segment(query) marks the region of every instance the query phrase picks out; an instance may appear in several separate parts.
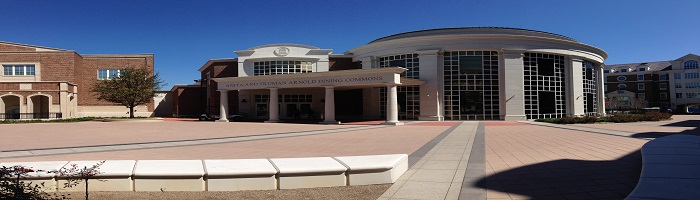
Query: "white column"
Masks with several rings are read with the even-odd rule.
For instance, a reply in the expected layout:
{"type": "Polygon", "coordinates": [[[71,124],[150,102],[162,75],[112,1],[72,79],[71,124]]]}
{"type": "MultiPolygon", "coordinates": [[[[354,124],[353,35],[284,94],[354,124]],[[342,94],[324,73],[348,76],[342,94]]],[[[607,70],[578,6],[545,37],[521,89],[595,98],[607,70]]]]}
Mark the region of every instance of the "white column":
{"type": "Polygon", "coordinates": [[[227,119],[228,109],[228,90],[219,90],[220,94],[220,116],[219,120],[216,121],[218,122],[228,122],[229,120],[227,119]]]}
{"type": "Polygon", "coordinates": [[[269,109],[269,117],[268,121],[264,121],[270,123],[279,122],[279,115],[278,88],[270,88],[269,105],[268,103],[269,109]]]}
{"type": "Polygon", "coordinates": [[[59,98],[59,102],[60,112],[62,113],[62,117],[65,118],[70,118],[70,114],[68,110],[69,106],[68,85],[67,83],[59,83],[59,91],[60,89],[59,98]]]}
{"type": "Polygon", "coordinates": [[[336,124],[340,123],[335,120],[335,112],[334,91],[334,86],[325,86],[325,98],[324,117],[324,121],[320,122],[323,124],[336,124]]]}
{"type": "Polygon", "coordinates": [[[568,69],[566,75],[566,90],[567,116],[578,116],[585,115],[585,107],[583,83],[584,83],[583,76],[583,60],[576,58],[567,58],[567,65],[568,69]]]}
{"type": "Polygon", "coordinates": [[[503,63],[499,67],[500,79],[502,87],[500,88],[502,96],[500,96],[501,114],[506,121],[521,121],[526,120],[526,117],[524,108],[524,70],[523,55],[524,51],[520,50],[505,50],[503,53],[503,63]]]}
{"type": "Polygon", "coordinates": [[[388,85],[387,88],[387,110],[386,108],[387,121],[382,124],[389,125],[403,125],[403,122],[398,121],[398,111],[397,90],[397,86],[395,85],[388,85]]]}
{"type": "Polygon", "coordinates": [[[442,62],[440,59],[439,50],[420,50],[422,51],[417,51],[419,60],[419,79],[426,82],[419,86],[420,90],[420,113],[419,120],[426,121],[443,121],[442,102],[442,89],[441,85],[443,73],[442,62]]]}
{"type": "Polygon", "coordinates": [[[597,107],[597,113],[602,116],[605,115],[605,102],[604,79],[605,75],[603,69],[604,68],[602,64],[601,65],[595,68],[596,76],[597,107]]]}

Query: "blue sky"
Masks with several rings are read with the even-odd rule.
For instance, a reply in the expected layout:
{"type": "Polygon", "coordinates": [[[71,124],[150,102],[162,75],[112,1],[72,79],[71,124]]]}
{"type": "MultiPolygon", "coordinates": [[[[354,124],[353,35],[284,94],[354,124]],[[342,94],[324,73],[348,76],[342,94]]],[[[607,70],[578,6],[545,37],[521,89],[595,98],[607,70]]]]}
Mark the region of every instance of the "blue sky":
{"type": "Polygon", "coordinates": [[[451,27],[492,26],[530,29],[560,34],[603,49],[610,54],[606,64],[671,60],[690,53],[700,54],[700,0],[626,0],[622,1],[598,0],[579,1],[569,0],[536,1],[486,0],[438,1],[389,0],[385,1],[374,0],[314,1],[303,0],[287,1],[216,1],[212,0],[192,1],[129,0],[109,1],[54,1],[0,0],[1,15],[0,20],[0,41],[4,41],[73,50],[83,54],[155,53],[155,68],[168,85],[163,89],[168,89],[174,84],[187,84],[198,78],[198,69],[209,59],[235,57],[234,51],[265,44],[280,43],[295,43],[311,45],[341,53],[381,37],[403,32],[427,29],[451,27]]]}

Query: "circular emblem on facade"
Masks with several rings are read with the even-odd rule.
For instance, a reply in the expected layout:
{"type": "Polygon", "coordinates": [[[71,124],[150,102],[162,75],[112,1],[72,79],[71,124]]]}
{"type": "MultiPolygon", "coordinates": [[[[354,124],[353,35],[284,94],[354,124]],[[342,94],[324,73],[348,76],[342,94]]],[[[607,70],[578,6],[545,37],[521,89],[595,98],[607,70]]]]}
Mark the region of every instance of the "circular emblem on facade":
{"type": "Polygon", "coordinates": [[[280,47],[274,51],[273,54],[277,56],[286,56],[288,55],[290,50],[288,49],[290,48],[284,47],[280,47]]]}

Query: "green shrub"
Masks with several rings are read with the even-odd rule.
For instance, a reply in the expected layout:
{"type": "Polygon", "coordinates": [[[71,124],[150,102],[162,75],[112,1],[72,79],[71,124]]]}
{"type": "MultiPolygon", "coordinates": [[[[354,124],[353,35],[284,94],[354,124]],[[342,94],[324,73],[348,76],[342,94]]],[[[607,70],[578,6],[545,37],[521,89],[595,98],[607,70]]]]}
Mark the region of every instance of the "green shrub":
{"type": "Polygon", "coordinates": [[[72,122],[76,122],[91,121],[99,118],[91,117],[83,117],[81,118],[59,119],[49,120],[0,120],[0,124],[10,124],[29,123],[57,123],[72,122]]]}
{"type": "Polygon", "coordinates": [[[644,121],[656,121],[667,120],[671,119],[672,115],[673,114],[668,113],[658,112],[648,112],[650,113],[645,113],[643,117],[644,121]]]}

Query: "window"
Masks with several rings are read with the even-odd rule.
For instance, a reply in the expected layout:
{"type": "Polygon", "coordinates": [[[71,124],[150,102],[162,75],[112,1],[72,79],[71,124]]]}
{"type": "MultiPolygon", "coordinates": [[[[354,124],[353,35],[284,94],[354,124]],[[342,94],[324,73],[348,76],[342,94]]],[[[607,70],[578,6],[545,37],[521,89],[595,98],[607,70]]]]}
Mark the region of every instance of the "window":
{"type": "Polygon", "coordinates": [[[698,61],[693,60],[689,60],[684,63],[684,69],[697,69],[699,68],[698,61]]]}
{"type": "Polygon", "coordinates": [[[118,77],[119,75],[120,70],[112,69],[108,70],[98,70],[98,80],[106,80],[118,77]]]}
{"type": "Polygon", "coordinates": [[[626,81],[626,77],[624,76],[619,76],[618,75],[617,80],[621,82],[626,81]]]}
{"type": "Polygon", "coordinates": [[[638,71],[646,71],[647,68],[645,67],[642,67],[638,68],[638,71]]]}
{"type": "Polygon", "coordinates": [[[686,93],[686,98],[700,98],[700,93],[686,93]]]}
{"type": "Polygon", "coordinates": [[[700,82],[693,82],[689,83],[686,83],[685,86],[687,88],[700,88],[700,82]]]}
{"type": "Polygon", "coordinates": [[[659,83],[659,89],[662,90],[667,90],[668,88],[667,83],[659,83]]]}
{"type": "Polygon", "coordinates": [[[683,97],[683,93],[676,93],[675,95],[677,99],[679,99],[683,97]]]}
{"type": "Polygon", "coordinates": [[[659,74],[659,80],[667,80],[667,74],[659,74]]]}
{"type": "Polygon", "coordinates": [[[458,60],[459,62],[459,72],[462,74],[482,74],[483,68],[482,64],[483,66],[482,56],[460,56],[458,60]]]}
{"type": "Polygon", "coordinates": [[[268,75],[283,74],[289,74],[308,73],[312,72],[312,66],[313,62],[309,61],[262,61],[260,62],[254,62],[254,76],[268,75]]]}
{"type": "Polygon", "coordinates": [[[637,96],[638,99],[645,99],[645,93],[638,93],[637,96]]]}
{"type": "Polygon", "coordinates": [[[610,73],[610,70],[604,70],[604,73],[610,73]]]}
{"type": "Polygon", "coordinates": [[[382,57],[378,59],[379,68],[390,67],[400,67],[408,69],[406,72],[402,73],[402,77],[419,79],[419,61],[418,54],[400,54],[398,55],[393,55],[382,57]]]}
{"type": "Polygon", "coordinates": [[[626,85],[624,84],[619,84],[618,86],[618,90],[623,91],[621,90],[626,90],[626,85]]]}
{"type": "Polygon", "coordinates": [[[3,65],[3,75],[6,76],[34,76],[35,74],[35,65],[3,65]]]}
{"type": "Polygon", "coordinates": [[[658,94],[661,96],[659,96],[660,100],[667,100],[668,98],[668,97],[667,93],[663,92],[658,94]]]}
{"type": "Polygon", "coordinates": [[[674,79],[681,79],[681,74],[679,73],[674,73],[674,79]]]}
{"type": "Polygon", "coordinates": [[[630,70],[626,68],[622,68],[624,69],[620,69],[620,72],[627,72],[630,70]]]}
{"type": "Polygon", "coordinates": [[[608,91],[608,86],[606,85],[604,85],[604,91],[608,91]]]}
{"type": "Polygon", "coordinates": [[[643,81],[644,79],[644,75],[637,75],[637,80],[639,81],[643,81]]]}
{"type": "Polygon", "coordinates": [[[675,88],[682,88],[682,84],[680,83],[675,83],[675,88]]]}
{"type": "Polygon", "coordinates": [[[638,90],[645,90],[645,84],[643,83],[638,83],[638,90]]]}
{"type": "Polygon", "coordinates": [[[700,78],[700,73],[685,73],[685,79],[691,79],[700,78]]]}

